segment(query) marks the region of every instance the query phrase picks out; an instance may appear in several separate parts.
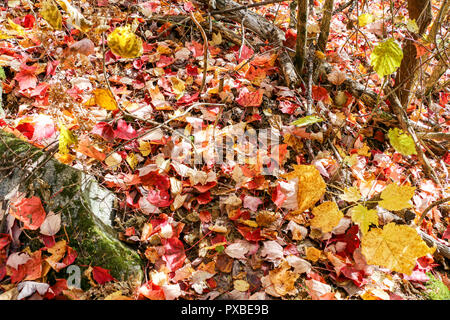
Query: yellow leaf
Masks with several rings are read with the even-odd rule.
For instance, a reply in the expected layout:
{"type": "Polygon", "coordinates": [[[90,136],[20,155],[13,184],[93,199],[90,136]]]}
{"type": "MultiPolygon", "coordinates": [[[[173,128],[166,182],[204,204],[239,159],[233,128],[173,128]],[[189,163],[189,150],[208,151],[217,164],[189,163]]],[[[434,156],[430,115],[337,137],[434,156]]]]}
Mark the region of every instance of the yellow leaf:
{"type": "Polygon", "coordinates": [[[358,25],[361,27],[363,27],[370,23],[374,22],[375,20],[373,16],[373,15],[366,13],[365,14],[361,14],[358,18],[358,25]]]}
{"type": "MultiPolygon", "coordinates": [[[[101,89],[96,89],[92,92],[94,96],[93,103],[107,110],[115,110],[117,109],[117,105],[115,100],[111,92],[107,89],[103,89],[99,88],[101,89]]],[[[92,104],[92,100],[87,103],[92,104]]]]}
{"type": "Polygon", "coordinates": [[[250,287],[249,283],[243,280],[235,280],[234,283],[234,289],[235,289],[239,291],[244,292],[248,291],[249,287],[250,287]]]}
{"type": "Polygon", "coordinates": [[[371,224],[378,226],[378,216],[376,210],[369,210],[365,207],[359,204],[355,207],[354,207],[350,210],[352,219],[353,222],[359,225],[360,228],[363,235],[367,233],[371,224]]]}
{"type": "Polygon", "coordinates": [[[343,194],[339,195],[340,199],[341,199],[348,202],[355,202],[361,199],[361,194],[357,187],[348,187],[350,188],[345,188],[343,194]]]}
{"type": "Polygon", "coordinates": [[[106,300],[134,300],[131,298],[123,295],[123,294],[121,290],[115,292],[110,294],[103,299],[106,300]]]}
{"type": "Polygon", "coordinates": [[[258,227],[258,223],[252,220],[241,220],[240,218],[239,223],[240,223],[244,224],[248,226],[256,228],[258,227]]]}
{"type": "Polygon", "coordinates": [[[288,173],[283,175],[283,179],[284,178],[288,180],[298,179],[298,184],[297,199],[298,207],[295,211],[290,213],[295,215],[303,213],[306,210],[312,207],[324,194],[326,189],[326,185],[324,181],[316,167],[312,165],[293,165],[294,171],[288,173]]]}
{"type": "Polygon", "coordinates": [[[322,253],[322,251],[317,249],[313,247],[306,247],[305,250],[306,255],[306,259],[307,259],[313,262],[317,262],[319,259],[322,253]]]}
{"type": "Polygon", "coordinates": [[[369,157],[371,156],[370,149],[365,143],[362,147],[357,150],[357,154],[361,156],[365,156],[369,157]]]}
{"type": "Polygon", "coordinates": [[[368,264],[376,265],[387,268],[391,270],[411,275],[412,271],[416,264],[417,259],[430,253],[431,255],[435,250],[435,248],[429,248],[419,235],[415,229],[405,225],[398,225],[394,223],[389,223],[382,229],[373,229],[363,236],[361,243],[362,253],[366,259],[368,264]]]}
{"type": "Polygon", "coordinates": [[[343,160],[346,163],[351,167],[357,164],[358,156],[358,154],[356,153],[349,156],[345,156],[343,160]]]}
{"type": "Polygon", "coordinates": [[[313,212],[314,217],[311,221],[311,226],[317,229],[320,229],[324,233],[331,232],[339,223],[343,216],[343,213],[339,209],[335,202],[327,201],[312,209],[312,214],[313,212]]]}
{"type": "Polygon", "coordinates": [[[143,46],[142,39],[132,32],[130,26],[123,27],[118,27],[108,36],[107,41],[108,45],[113,53],[124,58],[135,58],[141,56],[143,53],[143,46]]]}
{"type": "Polygon", "coordinates": [[[59,30],[62,28],[62,16],[55,3],[51,0],[44,0],[43,4],[42,2],[40,13],[46,22],[50,24],[54,29],[59,30]]]}
{"type": "Polygon", "coordinates": [[[133,153],[129,153],[126,158],[127,163],[129,164],[132,170],[134,170],[137,164],[138,164],[138,160],[135,154],[133,153]]]}
{"type": "Polygon", "coordinates": [[[150,142],[142,140],[140,140],[139,143],[139,151],[141,152],[142,156],[148,156],[150,154],[151,150],[151,146],[150,142]]]}
{"type": "Polygon", "coordinates": [[[177,99],[181,98],[184,94],[185,90],[185,82],[181,80],[176,77],[171,77],[170,80],[172,84],[172,88],[174,93],[177,95],[177,99]]]}
{"type": "Polygon", "coordinates": [[[381,193],[381,201],[379,201],[379,205],[386,209],[395,211],[413,207],[410,201],[414,194],[415,187],[407,186],[400,186],[394,183],[387,186],[381,193]]]}
{"type": "Polygon", "coordinates": [[[71,5],[69,1],[67,0],[57,0],[58,3],[67,14],[69,15],[70,19],[70,23],[76,28],[83,32],[85,32],[89,31],[92,26],[92,22],[86,19],[81,13],[78,9],[71,5]]]}
{"type": "Polygon", "coordinates": [[[389,294],[384,291],[380,289],[372,289],[365,291],[361,296],[361,298],[364,300],[390,300],[390,298],[389,294]]]}
{"type": "Polygon", "coordinates": [[[8,17],[8,22],[10,27],[14,32],[15,30],[16,35],[20,36],[24,36],[25,34],[25,29],[21,26],[15,23],[9,18],[8,17]]]}
{"type": "Polygon", "coordinates": [[[60,125],[59,146],[59,153],[63,155],[70,153],[68,147],[74,144],[76,144],[77,140],[76,138],[71,131],[67,129],[64,125],[60,125]]]}

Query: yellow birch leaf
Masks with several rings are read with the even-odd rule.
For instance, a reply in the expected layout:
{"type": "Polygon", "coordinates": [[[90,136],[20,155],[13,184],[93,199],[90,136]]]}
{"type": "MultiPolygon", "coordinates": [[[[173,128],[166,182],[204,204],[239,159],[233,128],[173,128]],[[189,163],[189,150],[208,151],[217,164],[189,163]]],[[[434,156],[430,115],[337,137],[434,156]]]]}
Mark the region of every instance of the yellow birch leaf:
{"type": "Polygon", "coordinates": [[[76,7],[72,6],[68,0],[57,0],[58,3],[62,8],[69,16],[70,18],[70,22],[74,27],[83,32],[86,32],[90,30],[92,26],[92,22],[86,19],[76,7]]]}
{"type": "Polygon", "coordinates": [[[340,199],[341,199],[348,202],[356,202],[361,199],[361,194],[357,187],[350,187],[344,189],[344,193],[340,195],[339,194],[340,199]]]}
{"type": "Polygon", "coordinates": [[[298,179],[298,185],[297,198],[298,208],[290,214],[298,215],[302,213],[306,210],[312,207],[324,195],[326,188],[326,184],[316,167],[312,165],[293,165],[294,171],[288,173],[283,175],[283,179],[284,178],[288,180],[298,179]]]}
{"type": "Polygon", "coordinates": [[[133,153],[129,153],[126,158],[127,163],[129,164],[132,170],[134,170],[137,164],[138,164],[138,160],[135,154],[133,153]]]}
{"type": "Polygon", "coordinates": [[[343,213],[339,209],[335,202],[327,201],[312,209],[312,214],[313,212],[314,217],[311,221],[311,226],[317,229],[320,229],[324,233],[331,232],[339,223],[343,216],[343,213]]]}
{"type": "Polygon", "coordinates": [[[142,39],[132,32],[130,26],[126,26],[124,27],[118,27],[111,32],[108,37],[107,40],[108,45],[113,53],[124,58],[135,58],[141,56],[143,53],[143,46],[142,39]]]}
{"type": "Polygon", "coordinates": [[[148,156],[150,154],[151,150],[151,146],[150,142],[142,140],[140,140],[139,143],[139,151],[141,152],[142,156],[148,156]]]}
{"type": "Polygon", "coordinates": [[[407,186],[400,186],[394,183],[387,186],[382,192],[380,196],[382,200],[379,201],[379,205],[388,210],[395,211],[413,207],[410,201],[414,194],[415,187],[407,186]]]}
{"type": "Polygon", "coordinates": [[[234,289],[235,289],[239,291],[244,292],[248,291],[249,287],[250,287],[249,283],[243,280],[235,280],[234,283],[234,289]]]}
{"type": "Polygon", "coordinates": [[[369,229],[369,225],[373,224],[378,226],[378,218],[377,211],[375,210],[369,210],[365,207],[359,204],[355,207],[354,207],[350,210],[352,219],[353,222],[357,224],[360,228],[363,235],[366,234],[369,229]]]}
{"type": "Polygon", "coordinates": [[[212,46],[217,46],[221,44],[222,42],[222,36],[220,32],[216,33],[212,33],[212,40],[208,43],[212,46]]]}
{"type": "Polygon", "coordinates": [[[177,99],[181,98],[184,94],[185,90],[185,82],[181,80],[176,77],[171,77],[170,79],[172,86],[173,92],[177,95],[177,99]]]}
{"type": "Polygon", "coordinates": [[[306,255],[306,259],[307,259],[313,262],[317,262],[319,259],[322,253],[321,250],[319,250],[313,247],[306,247],[305,250],[306,255]]]}
{"type": "Polygon", "coordinates": [[[375,21],[375,17],[374,19],[373,15],[366,13],[362,14],[358,17],[358,25],[361,27],[363,27],[370,23],[374,22],[375,21]]]}
{"type": "Polygon", "coordinates": [[[15,30],[16,35],[20,36],[24,36],[25,34],[25,29],[21,26],[15,23],[9,18],[8,17],[8,22],[10,27],[14,32],[15,30]]]}
{"type": "Polygon", "coordinates": [[[62,16],[55,3],[51,0],[44,0],[41,6],[40,13],[41,15],[48,24],[52,27],[57,30],[61,30],[62,26],[62,16]]]}
{"type": "Polygon", "coordinates": [[[117,109],[117,105],[115,100],[111,92],[107,89],[103,89],[99,88],[101,89],[96,89],[92,92],[94,96],[94,103],[106,110],[115,110],[117,109]]]}
{"type": "Polygon", "coordinates": [[[366,259],[367,263],[387,268],[391,270],[411,275],[412,271],[415,267],[417,258],[423,257],[429,253],[433,254],[436,248],[429,248],[422,239],[416,230],[406,225],[398,225],[394,223],[389,223],[382,229],[372,229],[367,234],[362,237],[361,244],[362,253],[366,259]]]}

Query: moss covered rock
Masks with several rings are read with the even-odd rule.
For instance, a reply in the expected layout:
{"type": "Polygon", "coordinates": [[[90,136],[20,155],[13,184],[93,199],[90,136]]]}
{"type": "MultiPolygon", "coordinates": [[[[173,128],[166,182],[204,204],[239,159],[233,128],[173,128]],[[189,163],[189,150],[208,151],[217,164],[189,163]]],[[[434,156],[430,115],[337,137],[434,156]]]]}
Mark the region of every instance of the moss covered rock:
{"type": "Polygon", "coordinates": [[[142,279],[142,262],[138,254],[131,248],[119,241],[111,223],[114,210],[115,197],[113,193],[101,187],[93,177],[59,162],[47,154],[10,134],[0,131],[0,199],[2,199],[9,193],[17,188],[29,196],[34,195],[40,196],[47,212],[61,213],[64,228],[70,239],[69,245],[77,251],[78,257],[74,264],[98,266],[111,270],[111,274],[117,279],[124,280],[132,278],[139,281],[142,279]]]}

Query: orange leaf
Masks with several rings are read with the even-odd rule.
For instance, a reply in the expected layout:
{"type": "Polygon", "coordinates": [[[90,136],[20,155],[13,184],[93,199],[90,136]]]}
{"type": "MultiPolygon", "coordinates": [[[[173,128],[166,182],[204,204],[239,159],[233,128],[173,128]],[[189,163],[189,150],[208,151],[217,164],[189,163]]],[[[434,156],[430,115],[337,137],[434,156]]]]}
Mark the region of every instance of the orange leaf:
{"type": "Polygon", "coordinates": [[[21,199],[16,202],[12,204],[11,213],[14,217],[24,223],[24,229],[33,230],[37,230],[46,218],[46,214],[39,197],[33,196],[34,197],[21,199]]]}
{"type": "Polygon", "coordinates": [[[261,105],[263,96],[263,90],[260,89],[256,91],[252,92],[249,91],[248,88],[245,87],[240,91],[239,96],[236,100],[236,102],[245,107],[257,107],[261,105]]]}

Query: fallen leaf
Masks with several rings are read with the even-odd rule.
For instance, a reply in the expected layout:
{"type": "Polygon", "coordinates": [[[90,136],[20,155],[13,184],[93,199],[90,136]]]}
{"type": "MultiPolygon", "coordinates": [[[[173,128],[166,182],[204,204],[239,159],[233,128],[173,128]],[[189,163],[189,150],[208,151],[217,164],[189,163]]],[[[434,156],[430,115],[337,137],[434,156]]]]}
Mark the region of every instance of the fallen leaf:
{"type": "Polygon", "coordinates": [[[13,203],[12,204],[10,213],[17,219],[24,223],[23,229],[34,230],[39,228],[45,220],[46,216],[46,213],[42,205],[41,201],[39,197],[34,196],[30,198],[24,198],[13,203]]]}
{"type": "Polygon", "coordinates": [[[339,209],[335,202],[327,201],[312,209],[312,214],[313,212],[314,217],[311,221],[311,226],[315,228],[320,229],[324,233],[331,232],[339,223],[343,216],[343,213],[339,209]]]}
{"type": "Polygon", "coordinates": [[[131,26],[128,25],[123,27],[118,27],[111,32],[108,36],[107,41],[108,45],[113,53],[124,58],[135,58],[141,56],[143,53],[143,44],[141,38],[134,34],[131,30],[131,26]]]}
{"type": "Polygon", "coordinates": [[[351,217],[353,222],[359,226],[363,235],[367,233],[371,224],[378,226],[378,218],[377,211],[375,210],[369,210],[365,207],[360,204],[357,205],[357,206],[350,209],[351,217]]]}
{"type": "Polygon", "coordinates": [[[412,207],[410,201],[414,194],[416,188],[406,185],[400,186],[395,183],[391,183],[382,191],[380,196],[382,200],[379,201],[379,205],[388,210],[396,211],[412,207]]]}
{"type": "Polygon", "coordinates": [[[361,247],[362,253],[366,259],[368,264],[372,264],[384,267],[394,271],[400,272],[411,275],[418,258],[422,257],[428,254],[433,254],[436,248],[429,248],[422,239],[415,229],[405,225],[398,225],[394,223],[389,223],[382,229],[373,229],[363,236],[361,242],[361,247]]]}
{"type": "Polygon", "coordinates": [[[289,181],[296,179],[298,187],[297,196],[297,209],[291,214],[301,214],[306,210],[310,208],[325,194],[326,186],[325,182],[316,167],[312,165],[293,165],[294,171],[288,173],[281,176],[289,181]]]}

